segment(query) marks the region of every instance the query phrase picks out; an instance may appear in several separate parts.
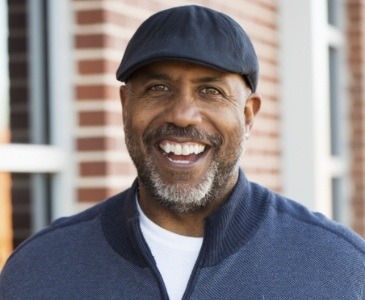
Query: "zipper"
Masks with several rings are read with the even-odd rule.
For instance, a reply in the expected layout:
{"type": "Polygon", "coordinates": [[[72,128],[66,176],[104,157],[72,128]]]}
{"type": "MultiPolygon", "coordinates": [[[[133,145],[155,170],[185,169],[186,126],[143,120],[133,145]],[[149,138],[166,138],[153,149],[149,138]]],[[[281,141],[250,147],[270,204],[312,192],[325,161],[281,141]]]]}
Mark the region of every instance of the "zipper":
{"type": "Polygon", "coordinates": [[[162,278],[161,274],[158,269],[154,258],[153,257],[151,252],[145,240],[144,239],[140,226],[139,218],[138,217],[133,220],[133,229],[136,235],[136,238],[137,242],[142,254],[151,270],[155,277],[156,281],[157,281],[161,296],[161,300],[169,300],[169,298],[166,287],[162,278]]]}
{"type": "Polygon", "coordinates": [[[190,297],[193,291],[197,281],[199,274],[199,270],[201,267],[203,263],[204,259],[204,255],[205,251],[204,250],[206,246],[208,238],[206,232],[204,235],[202,246],[199,253],[198,257],[193,269],[190,277],[185,291],[183,295],[182,300],[186,300],[190,299],[190,297]]]}

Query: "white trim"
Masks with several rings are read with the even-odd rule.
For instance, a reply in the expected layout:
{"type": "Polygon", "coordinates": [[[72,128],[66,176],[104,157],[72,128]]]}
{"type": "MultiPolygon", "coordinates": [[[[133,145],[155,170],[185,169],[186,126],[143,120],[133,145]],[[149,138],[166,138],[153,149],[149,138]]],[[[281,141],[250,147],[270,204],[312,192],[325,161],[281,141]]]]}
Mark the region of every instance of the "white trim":
{"type": "Polygon", "coordinates": [[[72,31],[73,22],[71,4],[69,0],[55,1],[47,0],[48,12],[48,39],[49,55],[50,97],[50,117],[51,126],[50,130],[51,144],[63,149],[67,158],[63,171],[54,176],[52,182],[52,219],[75,213],[75,188],[74,183],[76,176],[73,154],[74,150],[73,135],[73,129],[76,123],[72,104],[74,99],[72,79],[74,74],[73,58],[72,51],[73,47],[72,40],[73,36],[72,31]]]}
{"type": "Polygon", "coordinates": [[[327,30],[328,42],[329,46],[336,47],[334,48],[340,47],[344,45],[344,39],[343,35],[339,29],[338,28],[331,25],[327,25],[327,30]]]}
{"type": "Polygon", "coordinates": [[[341,157],[332,156],[330,160],[330,172],[333,178],[334,177],[338,178],[342,177],[347,174],[348,167],[347,164],[346,160],[345,160],[341,157]]]}
{"type": "Polygon", "coordinates": [[[327,9],[325,0],[280,0],[280,29],[282,50],[280,54],[281,77],[282,121],[283,177],[283,188],[284,194],[304,204],[311,209],[319,211],[331,217],[332,212],[331,201],[331,190],[328,161],[329,149],[329,141],[328,137],[329,129],[328,94],[328,73],[327,44],[322,41],[327,41],[327,22],[326,13],[327,9]]]}
{"type": "MultiPolygon", "coordinates": [[[[280,29],[282,50],[280,54],[282,107],[283,190],[284,194],[303,203],[311,209],[322,212],[329,217],[333,217],[333,204],[336,199],[342,199],[335,206],[341,205],[341,222],[346,223],[347,214],[346,210],[348,197],[347,176],[348,169],[347,156],[346,104],[344,93],[346,91],[345,80],[346,75],[341,65],[344,61],[343,51],[344,43],[342,15],[337,16],[338,22],[336,26],[328,24],[327,7],[327,0],[280,0],[280,29]],[[331,122],[330,80],[329,47],[337,49],[340,56],[338,64],[340,68],[334,85],[338,90],[334,92],[338,99],[339,115],[335,117],[340,127],[334,132],[340,140],[340,147],[338,156],[331,156],[331,122]],[[338,180],[333,187],[334,179],[338,180]]],[[[341,13],[340,6],[335,13],[341,13]]],[[[336,4],[341,5],[341,1],[336,4]]]]}
{"type": "Polygon", "coordinates": [[[15,172],[38,173],[51,173],[60,172],[64,170],[66,158],[63,152],[58,148],[50,146],[19,144],[0,144],[0,172],[15,172]]]}

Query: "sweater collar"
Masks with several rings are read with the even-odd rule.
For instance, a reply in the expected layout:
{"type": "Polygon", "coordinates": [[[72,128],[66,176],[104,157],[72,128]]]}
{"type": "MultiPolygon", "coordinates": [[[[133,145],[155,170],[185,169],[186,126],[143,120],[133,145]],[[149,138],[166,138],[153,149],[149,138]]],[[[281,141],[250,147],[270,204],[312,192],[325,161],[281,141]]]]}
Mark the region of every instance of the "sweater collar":
{"type": "MultiPolygon", "coordinates": [[[[240,168],[238,180],[227,202],[216,212],[211,216],[206,219],[204,239],[202,249],[204,258],[201,266],[213,266],[238,251],[255,234],[261,223],[266,213],[268,207],[266,199],[268,191],[261,187],[248,181],[245,176],[240,168]]],[[[142,267],[147,266],[147,261],[151,255],[145,242],[139,226],[139,217],[136,205],[135,196],[139,185],[136,179],[131,188],[109,199],[105,204],[105,208],[101,216],[101,220],[104,233],[107,240],[113,249],[122,256],[133,263],[142,267]]]]}

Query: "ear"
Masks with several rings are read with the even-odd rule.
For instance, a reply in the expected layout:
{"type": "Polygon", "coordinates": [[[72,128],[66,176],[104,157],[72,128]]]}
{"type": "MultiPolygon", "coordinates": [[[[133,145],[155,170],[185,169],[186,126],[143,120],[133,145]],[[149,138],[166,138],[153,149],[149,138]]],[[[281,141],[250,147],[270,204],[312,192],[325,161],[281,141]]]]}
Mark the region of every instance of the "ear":
{"type": "Polygon", "coordinates": [[[127,114],[127,94],[126,87],[125,85],[121,85],[119,91],[120,97],[122,108],[123,124],[127,123],[126,122],[127,114]]]}
{"type": "Polygon", "coordinates": [[[250,132],[252,128],[255,115],[257,114],[260,109],[261,105],[261,97],[258,93],[254,93],[250,95],[246,101],[244,110],[246,127],[247,127],[247,131],[250,132]]]}

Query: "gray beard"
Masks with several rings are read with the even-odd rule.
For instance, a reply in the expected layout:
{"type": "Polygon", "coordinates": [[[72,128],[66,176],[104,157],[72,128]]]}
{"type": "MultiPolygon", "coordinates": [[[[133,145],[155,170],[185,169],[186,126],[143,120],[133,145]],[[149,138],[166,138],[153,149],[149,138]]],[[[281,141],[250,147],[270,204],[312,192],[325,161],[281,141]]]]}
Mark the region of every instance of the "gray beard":
{"type": "MultiPolygon", "coordinates": [[[[206,207],[216,199],[218,198],[231,177],[238,169],[240,155],[238,155],[236,160],[232,164],[227,164],[223,162],[219,163],[215,156],[207,172],[200,182],[194,185],[182,183],[169,184],[164,181],[156,170],[156,166],[150,157],[146,158],[145,165],[141,168],[137,168],[140,182],[152,197],[156,201],[169,210],[178,213],[184,213],[193,212],[206,207]]],[[[242,153],[244,149],[245,141],[243,140],[238,153],[242,153]]],[[[169,175],[173,177],[174,173],[169,175]]]]}
{"type": "Polygon", "coordinates": [[[239,160],[245,146],[245,138],[240,139],[242,133],[237,135],[239,142],[230,149],[223,158],[219,159],[216,152],[213,155],[213,160],[206,173],[199,183],[192,185],[183,181],[188,181],[189,173],[176,175],[172,172],[168,175],[178,183],[172,184],[166,183],[162,178],[156,169],[156,164],[149,155],[143,159],[138,148],[133,142],[133,137],[126,132],[126,145],[137,169],[139,181],[141,186],[150,196],[155,201],[172,212],[181,213],[193,212],[206,207],[216,199],[219,199],[220,195],[225,191],[225,187],[238,169],[239,160]]]}
{"type": "Polygon", "coordinates": [[[150,186],[151,184],[150,192],[155,195],[155,198],[165,207],[172,211],[179,213],[183,213],[195,211],[207,205],[214,194],[212,188],[214,182],[217,175],[217,164],[214,160],[207,172],[200,182],[192,186],[184,183],[170,184],[166,184],[155,169],[155,164],[149,159],[146,161],[147,167],[150,171],[150,186]]]}

